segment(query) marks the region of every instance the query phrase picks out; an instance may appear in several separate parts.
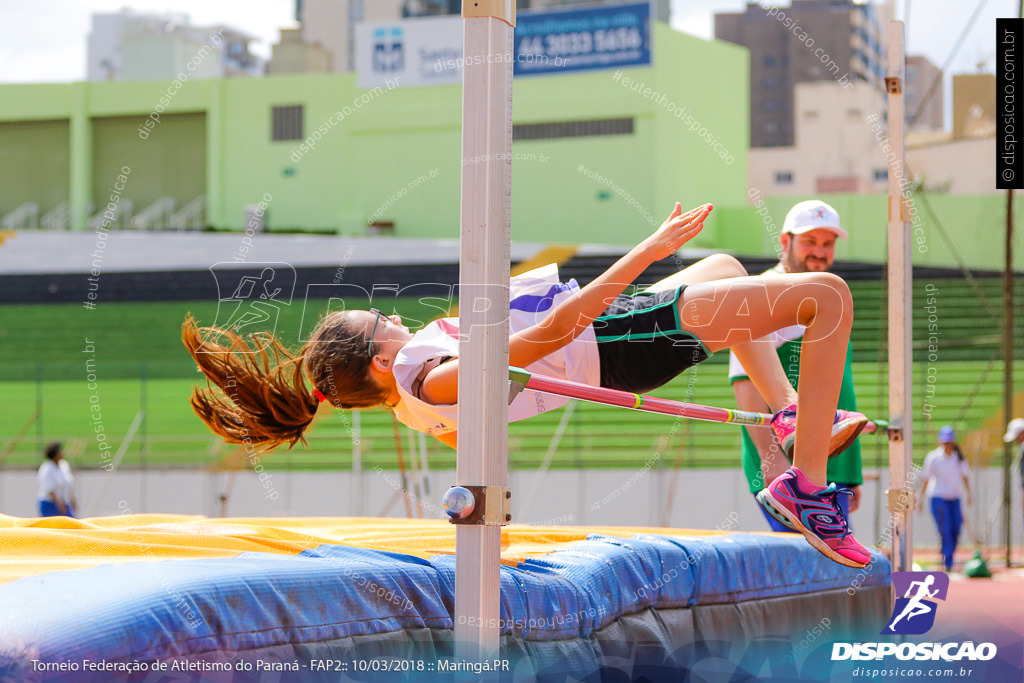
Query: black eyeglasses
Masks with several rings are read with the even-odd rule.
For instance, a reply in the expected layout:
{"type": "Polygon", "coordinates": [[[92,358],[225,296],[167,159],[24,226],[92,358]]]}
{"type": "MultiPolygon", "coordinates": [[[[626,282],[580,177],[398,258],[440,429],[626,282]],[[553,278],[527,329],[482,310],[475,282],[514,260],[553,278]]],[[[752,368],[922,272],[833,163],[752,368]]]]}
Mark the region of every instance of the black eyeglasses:
{"type": "Polygon", "coordinates": [[[383,315],[377,308],[370,308],[369,312],[375,315],[375,322],[372,329],[370,337],[369,337],[367,350],[368,356],[371,360],[373,356],[372,351],[373,339],[378,325],[383,315]]]}

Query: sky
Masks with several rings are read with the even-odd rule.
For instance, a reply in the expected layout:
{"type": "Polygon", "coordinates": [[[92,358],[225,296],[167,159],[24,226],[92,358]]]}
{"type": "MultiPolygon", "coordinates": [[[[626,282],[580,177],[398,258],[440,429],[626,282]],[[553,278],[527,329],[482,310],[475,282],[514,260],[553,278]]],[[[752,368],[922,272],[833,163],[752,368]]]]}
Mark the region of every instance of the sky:
{"type": "MultiPolygon", "coordinates": [[[[138,11],[186,13],[196,25],[227,24],[257,37],[261,41],[253,45],[255,53],[268,57],[281,27],[293,26],[294,0],[0,0],[0,82],[69,82],[85,79],[86,39],[90,29],[90,15],[99,12],[115,12],[126,6],[138,11]]],[[[907,40],[909,54],[924,54],[939,67],[943,66],[974,9],[980,4],[985,8],[951,66],[950,73],[977,73],[979,61],[989,73],[994,69],[995,17],[1016,16],[1019,0],[894,0],[898,18],[909,16],[907,40]]],[[[672,0],[673,12],[672,24],[676,29],[708,39],[713,36],[713,13],[743,11],[745,0],[672,0]]],[[[771,4],[790,4],[770,0],[771,4]]]]}

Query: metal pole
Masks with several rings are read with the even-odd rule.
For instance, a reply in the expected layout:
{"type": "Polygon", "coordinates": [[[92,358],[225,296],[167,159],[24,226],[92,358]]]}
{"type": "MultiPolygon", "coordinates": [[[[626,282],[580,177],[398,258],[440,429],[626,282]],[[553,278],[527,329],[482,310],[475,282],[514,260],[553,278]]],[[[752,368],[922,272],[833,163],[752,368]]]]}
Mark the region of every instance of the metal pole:
{"type": "MultiPolygon", "coordinates": [[[[1013,388],[1014,332],[1013,243],[1013,188],[1007,190],[1007,212],[1005,240],[1004,291],[1004,333],[1003,337],[1004,357],[1004,412],[1007,422],[1013,418],[1013,388]]],[[[1003,443],[1003,497],[1005,536],[1005,559],[1007,568],[1011,567],[1011,535],[1012,527],[1011,498],[1011,467],[1013,459],[1013,444],[1003,443]]],[[[1024,0],[1020,0],[1018,7],[1018,18],[1024,18],[1024,0]]]]}
{"type": "MultiPolygon", "coordinates": [[[[508,479],[507,426],[509,311],[512,69],[513,28],[515,24],[514,0],[482,0],[463,4],[465,65],[463,79],[460,277],[460,324],[458,402],[457,480],[460,486],[505,487],[508,479]]],[[[500,531],[504,520],[488,519],[482,524],[458,524],[456,534],[455,651],[459,658],[478,659],[493,657],[499,651],[500,585],[500,531]]]]}
{"type": "Polygon", "coordinates": [[[36,450],[41,451],[43,447],[43,369],[41,364],[36,363],[36,413],[37,417],[36,426],[36,450]]]}
{"type": "Polygon", "coordinates": [[[361,426],[360,411],[351,411],[352,427],[353,457],[352,478],[353,476],[353,492],[352,499],[354,502],[354,516],[363,516],[364,510],[362,463],[361,426]]]}
{"type": "MultiPolygon", "coordinates": [[[[1013,253],[1013,189],[1007,189],[1005,242],[1005,258],[1003,290],[1004,310],[1003,345],[1004,362],[1003,395],[1005,422],[1013,418],[1013,372],[1014,350],[1014,312],[1013,253]]],[[[1011,466],[1013,458],[1012,444],[1003,442],[1003,499],[1005,534],[1005,559],[1007,568],[1011,566],[1011,528],[1012,523],[1011,504],[1011,466]]]]}
{"type": "Polygon", "coordinates": [[[891,147],[888,187],[888,310],[890,442],[889,446],[890,474],[888,502],[892,526],[892,565],[894,571],[910,571],[912,566],[912,515],[913,505],[912,454],[912,357],[911,353],[912,317],[912,283],[911,238],[907,207],[903,187],[909,184],[904,159],[904,103],[902,87],[905,74],[904,25],[898,21],[890,21],[888,27],[887,75],[885,80],[888,98],[889,143],[891,147]]]}
{"type": "Polygon", "coordinates": [[[140,413],[143,417],[140,426],[140,462],[141,508],[142,512],[148,512],[148,461],[149,449],[147,423],[148,406],[147,397],[147,366],[144,361],[140,366],[140,413]]]}

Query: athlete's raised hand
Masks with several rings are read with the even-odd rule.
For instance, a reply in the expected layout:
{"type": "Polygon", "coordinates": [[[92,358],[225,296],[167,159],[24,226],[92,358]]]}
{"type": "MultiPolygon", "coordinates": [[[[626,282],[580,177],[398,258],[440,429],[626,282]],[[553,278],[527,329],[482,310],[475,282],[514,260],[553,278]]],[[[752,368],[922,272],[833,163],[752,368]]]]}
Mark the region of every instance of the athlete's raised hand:
{"type": "Polygon", "coordinates": [[[705,204],[683,213],[681,204],[677,202],[672,212],[658,230],[644,241],[644,245],[648,250],[654,261],[669,257],[684,244],[697,235],[703,227],[703,222],[713,208],[712,204],[705,204]]]}

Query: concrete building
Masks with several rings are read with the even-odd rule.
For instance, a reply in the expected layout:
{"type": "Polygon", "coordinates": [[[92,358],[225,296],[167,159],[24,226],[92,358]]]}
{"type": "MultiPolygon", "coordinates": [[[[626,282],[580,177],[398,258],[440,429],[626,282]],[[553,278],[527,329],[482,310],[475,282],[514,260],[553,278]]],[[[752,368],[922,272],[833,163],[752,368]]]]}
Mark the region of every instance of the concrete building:
{"type": "MultiPolygon", "coordinates": [[[[297,5],[297,13],[303,42],[310,45],[319,45],[331,56],[331,71],[346,72],[353,70],[355,45],[355,26],[360,22],[388,21],[402,19],[405,0],[301,0],[297,5]]],[[[279,72],[275,64],[271,64],[271,72],[279,72]]]]}
{"type": "Polygon", "coordinates": [[[87,40],[87,81],[103,81],[122,80],[121,75],[123,59],[121,47],[128,25],[134,25],[137,31],[140,24],[165,27],[188,24],[188,15],[182,13],[142,14],[126,9],[118,13],[92,14],[91,19],[91,30],[87,40]]]}
{"type": "Polygon", "coordinates": [[[744,46],[750,51],[750,126],[752,147],[788,147],[793,145],[796,129],[794,91],[797,84],[822,81],[844,84],[860,81],[873,85],[884,79],[884,56],[881,23],[874,5],[855,3],[851,0],[795,0],[791,6],[763,8],[759,3],[750,2],[743,13],[715,14],[715,38],[744,46]]]}
{"type": "Polygon", "coordinates": [[[995,187],[996,131],[996,84],[994,74],[971,74],[953,76],[953,130],[931,135],[918,133],[908,136],[906,144],[907,163],[916,181],[926,189],[953,194],[991,194],[1002,193],[995,187]]]}
{"type": "MultiPolygon", "coordinates": [[[[360,22],[397,21],[401,18],[461,14],[461,0],[336,0],[296,0],[296,16],[301,28],[301,42],[311,46],[320,46],[330,54],[332,71],[345,72],[355,69],[355,26],[360,22]]],[[[311,58],[305,53],[300,54],[295,46],[295,36],[282,34],[282,44],[287,39],[289,46],[279,56],[276,44],[273,59],[268,68],[268,73],[295,73],[304,64],[310,64],[313,71],[320,63],[319,57],[311,58]]],[[[622,0],[517,0],[517,10],[567,9],[574,5],[620,4],[622,0]]],[[[654,16],[659,21],[668,22],[670,14],[670,0],[654,0],[654,16]]]]}
{"type": "Polygon", "coordinates": [[[996,103],[995,99],[996,81],[994,74],[971,74],[969,75],[954,75],[953,80],[953,129],[952,134],[955,139],[985,137],[995,137],[996,103]]]}
{"type": "Polygon", "coordinates": [[[914,130],[944,130],[943,72],[926,57],[922,55],[906,57],[904,104],[909,122],[914,130]]]}
{"type": "Polygon", "coordinates": [[[207,78],[263,75],[263,60],[249,51],[249,44],[256,38],[224,25],[204,27],[190,25],[188,15],[179,13],[145,14],[123,9],[120,13],[92,14],[92,26],[87,45],[87,81],[172,80],[184,74],[191,78],[207,78]]]}
{"type": "Polygon", "coordinates": [[[796,85],[794,101],[795,144],[791,146],[751,148],[748,158],[750,187],[772,195],[809,195],[838,192],[858,194],[887,191],[887,163],[878,141],[871,135],[869,118],[874,116],[884,120],[885,104],[884,94],[874,85],[859,81],[846,87],[834,82],[805,83],[796,85]]]}
{"type": "Polygon", "coordinates": [[[308,43],[304,41],[301,28],[281,28],[279,42],[272,46],[272,55],[266,70],[267,75],[295,74],[300,73],[324,73],[333,71],[333,58],[331,53],[319,43],[308,43]]]}
{"type": "Polygon", "coordinates": [[[986,137],[950,139],[948,133],[943,140],[919,141],[908,139],[905,150],[907,165],[917,185],[928,191],[956,195],[1006,194],[995,186],[996,141],[994,134],[986,137]]]}
{"type": "MultiPolygon", "coordinates": [[[[883,149],[887,130],[885,94],[863,82],[846,89],[834,83],[799,84],[795,90],[796,143],[790,147],[752,148],[748,157],[748,169],[751,188],[775,196],[811,196],[836,192],[858,194],[883,193],[887,191],[888,161],[883,149]]],[[[915,125],[906,135],[904,160],[916,187],[935,193],[962,195],[983,195],[996,193],[994,172],[995,146],[995,100],[994,75],[954,76],[954,118],[957,129],[953,133],[915,125]]]]}

